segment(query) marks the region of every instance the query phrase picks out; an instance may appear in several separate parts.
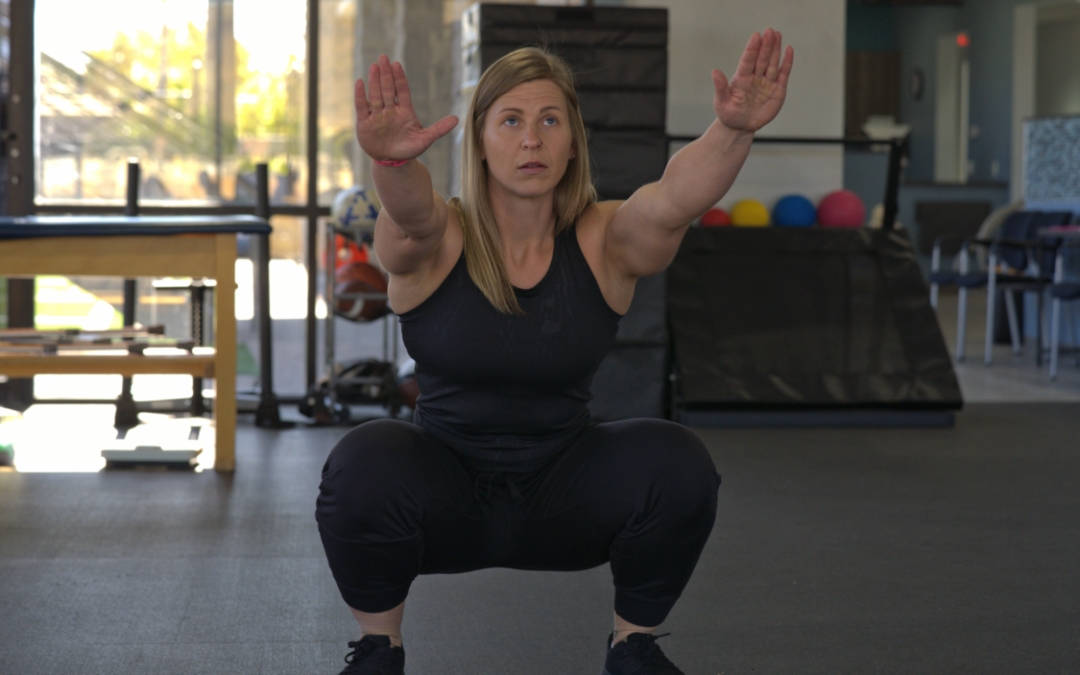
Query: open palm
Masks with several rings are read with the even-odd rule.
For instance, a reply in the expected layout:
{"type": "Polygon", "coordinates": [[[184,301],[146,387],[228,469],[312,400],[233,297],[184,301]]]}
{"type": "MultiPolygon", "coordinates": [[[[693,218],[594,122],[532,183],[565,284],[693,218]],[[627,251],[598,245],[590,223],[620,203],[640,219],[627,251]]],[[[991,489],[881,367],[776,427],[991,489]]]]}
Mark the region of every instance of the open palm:
{"type": "Polygon", "coordinates": [[[789,45],[781,63],[781,34],[770,28],[761,35],[753,33],[739,62],[735,76],[729,81],[720,70],[712,70],[715,89],[714,106],[718,119],[729,129],[755,132],[770,122],[779,112],[785,99],[788,79],[792,68],[794,55],[793,49],[789,45]]]}
{"type": "Polygon", "coordinates": [[[402,65],[398,62],[391,63],[386,55],[381,55],[376,63],[370,67],[367,87],[362,79],[358,79],[355,86],[356,131],[358,140],[363,151],[375,160],[406,160],[418,157],[439,138],[449,132],[458,123],[456,116],[447,116],[425,129],[418,119],[412,104],[410,91],[402,65]]]}

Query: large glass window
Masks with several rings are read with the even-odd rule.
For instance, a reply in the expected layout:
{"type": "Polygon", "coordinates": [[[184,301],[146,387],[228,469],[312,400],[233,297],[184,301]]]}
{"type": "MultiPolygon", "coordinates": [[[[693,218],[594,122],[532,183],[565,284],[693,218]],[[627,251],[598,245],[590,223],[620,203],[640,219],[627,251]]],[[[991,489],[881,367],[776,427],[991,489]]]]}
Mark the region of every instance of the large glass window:
{"type": "Polygon", "coordinates": [[[271,12],[261,0],[109,0],[103,3],[80,0],[37,0],[37,43],[40,48],[38,202],[123,199],[126,162],[135,156],[143,166],[142,197],[147,200],[169,200],[253,203],[255,162],[269,161],[273,175],[272,194],[276,203],[298,203],[304,174],[302,122],[304,103],[305,4],[297,2],[277,3],[271,12]]]}
{"type": "MultiPolygon", "coordinates": [[[[144,208],[187,209],[234,209],[255,204],[255,164],[269,163],[271,202],[278,212],[272,219],[270,279],[276,390],[281,396],[299,395],[307,388],[307,349],[323,349],[322,335],[307,345],[311,320],[325,321],[325,252],[308,250],[315,209],[324,214],[340,190],[359,183],[360,152],[354,132],[353,83],[357,75],[358,0],[319,0],[317,108],[314,152],[309,154],[308,2],[301,0],[35,0],[35,31],[38,51],[36,202],[41,213],[119,211],[124,201],[128,161],[138,159],[141,169],[140,201],[144,208]],[[317,290],[314,317],[308,317],[308,282],[313,273],[317,290]],[[309,165],[316,181],[309,188],[309,165]]],[[[118,279],[49,277],[37,281],[38,326],[115,326],[121,321],[122,287],[118,279]]],[[[258,333],[254,313],[252,261],[242,251],[237,267],[237,309],[241,391],[258,385],[258,333]]],[[[184,293],[162,289],[150,279],[140,279],[136,319],[186,335],[191,323],[184,293]]],[[[367,325],[339,321],[339,357],[378,356],[382,350],[382,321],[367,325]]],[[[315,370],[326,368],[320,352],[315,370]]]]}
{"type": "Polygon", "coordinates": [[[318,198],[321,205],[330,205],[339,190],[357,183],[356,169],[359,161],[360,149],[355,137],[355,123],[353,83],[358,75],[355,61],[357,21],[357,0],[320,0],[319,69],[319,135],[318,198]]]}
{"type": "MultiPolygon", "coordinates": [[[[119,209],[125,195],[126,165],[134,157],[141,166],[140,202],[145,206],[184,207],[254,205],[256,189],[255,165],[269,163],[271,204],[297,209],[296,215],[274,217],[271,244],[271,316],[275,321],[275,369],[275,386],[280,393],[299,394],[306,388],[303,370],[307,308],[306,220],[308,159],[305,135],[307,113],[307,3],[300,0],[269,3],[259,0],[36,0],[36,43],[40,53],[37,110],[39,123],[36,201],[41,208],[76,212],[89,206],[111,205],[119,209]]],[[[79,326],[117,320],[121,300],[119,280],[44,278],[37,282],[38,324],[79,326]]],[[[319,203],[330,204],[339,186],[352,184],[347,142],[342,142],[341,104],[320,119],[319,203]]],[[[253,315],[252,260],[242,257],[237,266],[237,309],[241,389],[257,385],[258,335],[253,315]]],[[[137,321],[163,323],[182,332],[190,329],[182,296],[157,290],[149,279],[140,281],[137,321]]],[[[342,20],[327,22],[332,34],[322,54],[331,74],[323,78],[329,89],[341,57],[352,53],[355,1],[321,3],[329,15],[342,20]]],[[[351,114],[351,74],[343,78],[351,114]]]]}

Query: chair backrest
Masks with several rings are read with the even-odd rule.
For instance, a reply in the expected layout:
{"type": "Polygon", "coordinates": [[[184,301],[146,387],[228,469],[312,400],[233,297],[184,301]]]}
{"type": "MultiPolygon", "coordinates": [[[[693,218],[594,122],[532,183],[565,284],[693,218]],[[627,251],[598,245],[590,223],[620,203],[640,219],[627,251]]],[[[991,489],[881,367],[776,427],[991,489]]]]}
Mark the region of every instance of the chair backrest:
{"type": "MultiPolygon", "coordinates": [[[[1031,225],[1030,238],[1034,239],[1038,238],[1039,230],[1049,227],[1062,225],[1066,225],[1072,220],[1072,211],[1053,211],[1051,212],[1038,212],[1031,225]]],[[[1055,245],[1061,241],[1043,239],[1044,243],[1049,245],[1042,253],[1038,261],[1040,274],[1045,276],[1052,275],[1055,262],[1055,245]]]]}
{"type": "MultiPolygon", "coordinates": [[[[1036,231],[1033,227],[1041,213],[1032,211],[1017,211],[1008,216],[998,231],[997,237],[1001,239],[1030,240],[1035,236],[1036,231]]],[[[1024,250],[1013,247],[1000,247],[998,253],[1000,261],[1009,267],[1021,271],[1027,267],[1027,255],[1024,250]]]]}

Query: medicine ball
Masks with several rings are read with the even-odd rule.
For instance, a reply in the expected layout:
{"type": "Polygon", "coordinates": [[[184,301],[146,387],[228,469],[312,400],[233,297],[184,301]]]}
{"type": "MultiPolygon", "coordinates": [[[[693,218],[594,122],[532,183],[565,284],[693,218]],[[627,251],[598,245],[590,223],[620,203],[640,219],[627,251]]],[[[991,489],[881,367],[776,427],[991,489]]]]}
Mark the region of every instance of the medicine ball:
{"type": "Polygon", "coordinates": [[[762,202],[750,199],[737,202],[731,212],[732,225],[743,227],[757,227],[768,226],[770,223],[770,215],[767,209],[762,202]]]}
{"type": "Polygon", "coordinates": [[[866,216],[865,206],[856,193],[846,190],[839,190],[828,194],[821,201],[818,207],[818,220],[823,227],[850,228],[857,228],[863,226],[866,216]]]}
{"type": "Polygon", "coordinates": [[[358,186],[353,186],[342,190],[336,195],[331,208],[331,216],[330,220],[334,227],[340,230],[373,231],[378,214],[381,207],[374,189],[369,193],[365,188],[358,186]]]}
{"type": "Polygon", "coordinates": [[[716,208],[712,208],[700,217],[700,225],[705,227],[724,226],[729,226],[732,224],[730,215],[722,209],[716,208]]]}
{"type": "Polygon", "coordinates": [[[787,227],[811,227],[817,222],[817,212],[812,202],[805,196],[793,194],[782,197],[773,208],[773,223],[778,226],[787,227]]]}
{"type": "Polygon", "coordinates": [[[386,298],[347,298],[342,296],[353,294],[368,293],[385,295],[387,291],[387,280],[378,269],[367,263],[352,263],[338,268],[335,273],[335,315],[357,322],[368,322],[383,316],[389,312],[386,298]]]}

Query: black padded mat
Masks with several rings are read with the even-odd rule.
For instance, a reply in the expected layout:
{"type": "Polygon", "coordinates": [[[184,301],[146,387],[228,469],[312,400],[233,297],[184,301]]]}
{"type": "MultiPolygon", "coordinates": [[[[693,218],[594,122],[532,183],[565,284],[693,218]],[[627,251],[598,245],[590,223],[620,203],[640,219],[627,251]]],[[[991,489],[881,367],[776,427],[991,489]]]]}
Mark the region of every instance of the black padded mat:
{"type": "Polygon", "coordinates": [[[962,398],[946,347],[910,244],[904,233],[868,230],[691,228],[668,274],[668,307],[683,404],[688,408],[791,407],[868,407],[955,409],[962,406],[962,398]]]}

